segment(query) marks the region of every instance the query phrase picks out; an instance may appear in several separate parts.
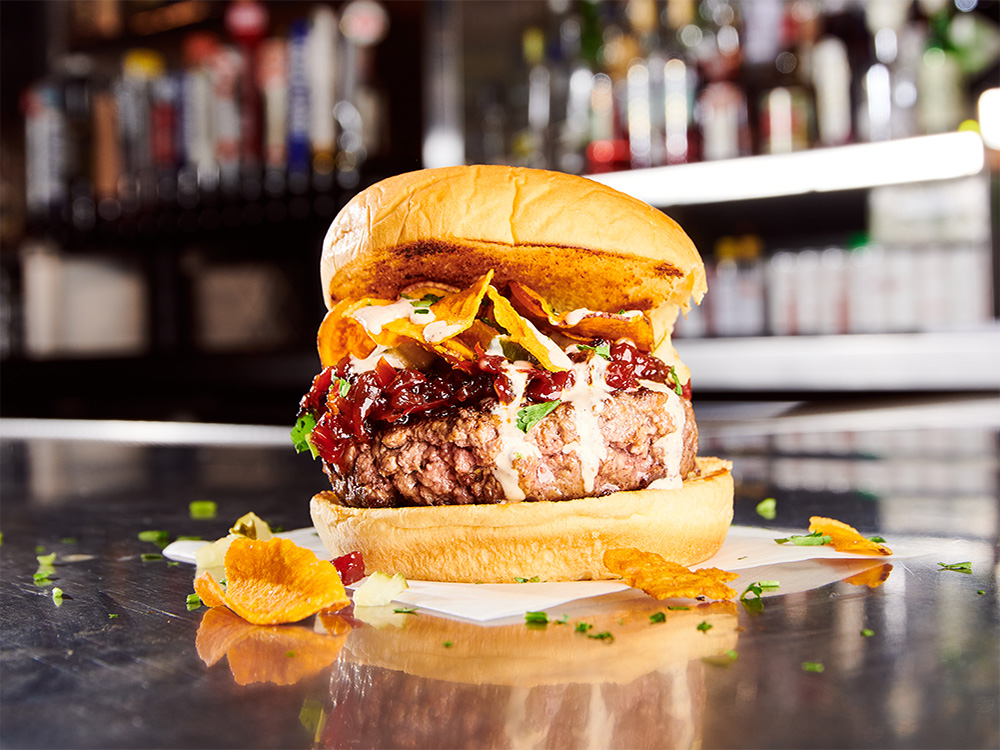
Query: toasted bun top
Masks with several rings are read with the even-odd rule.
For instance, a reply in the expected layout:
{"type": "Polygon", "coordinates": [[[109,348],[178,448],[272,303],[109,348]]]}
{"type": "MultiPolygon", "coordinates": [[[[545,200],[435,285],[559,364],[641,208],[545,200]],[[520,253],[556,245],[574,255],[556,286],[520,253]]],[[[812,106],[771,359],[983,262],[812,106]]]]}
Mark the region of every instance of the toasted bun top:
{"type": "Polygon", "coordinates": [[[624,308],[650,310],[669,304],[687,311],[692,297],[698,303],[707,289],[703,263],[691,240],[671,218],[643,202],[588,179],[550,171],[490,165],[421,170],[388,178],[357,194],[339,213],[326,234],[321,262],[321,279],[328,307],[343,299],[370,296],[394,300],[405,287],[419,281],[437,281],[464,288],[491,268],[495,271],[494,284],[501,287],[511,280],[522,281],[563,311],[581,308],[614,312],[624,308]]]}

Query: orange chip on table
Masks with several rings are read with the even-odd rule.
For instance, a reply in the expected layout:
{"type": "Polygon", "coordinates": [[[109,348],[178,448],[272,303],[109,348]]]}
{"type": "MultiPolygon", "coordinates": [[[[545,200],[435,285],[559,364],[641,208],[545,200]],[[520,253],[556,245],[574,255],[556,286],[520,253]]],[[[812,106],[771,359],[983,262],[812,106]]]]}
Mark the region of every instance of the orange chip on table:
{"type": "Polygon", "coordinates": [[[893,569],[893,565],[889,563],[882,563],[880,564],[875,564],[861,572],[843,579],[844,582],[856,586],[866,586],[870,588],[876,588],[882,585],[888,579],[890,574],[893,569]]]}
{"type": "Polygon", "coordinates": [[[633,588],[638,588],[657,599],[678,598],[696,598],[703,597],[716,600],[727,600],[736,596],[736,591],[725,584],[737,578],[738,574],[715,568],[704,568],[693,571],[679,564],[667,560],[657,554],[631,549],[606,550],[603,557],[604,564],[613,574],[618,575],[633,588]]]}
{"type": "Polygon", "coordinates": [[[892,550],[883,544],[870,540],[861,535],[856,529],[840,521],[830,518],[815,516],[810,518],[809,532],[818,532],[826,536],[830,536],[832,545],[837,551],[850,553],[888,556],[892,554],[892,550]]]}
{"type": "MultiPolygon", "coordinates": [[[[276,537],[266,541],[242,539],[235,539],[225,554],[226,587],[220,602],[247,621],[254,624],[273,624],[297,622],[323,610],[338,609],[350,603],[338,572],[331,562],[318,559],[312,551],[298,546],[290,540],[276,537]]],[[[219,607],[218,597],[221,587],[208,573],[204,573],[195,580],[196,591],[209,593],[209,599],[219,607]]],[[[202,597],[204,604],[212,605],[202,597]]]]}

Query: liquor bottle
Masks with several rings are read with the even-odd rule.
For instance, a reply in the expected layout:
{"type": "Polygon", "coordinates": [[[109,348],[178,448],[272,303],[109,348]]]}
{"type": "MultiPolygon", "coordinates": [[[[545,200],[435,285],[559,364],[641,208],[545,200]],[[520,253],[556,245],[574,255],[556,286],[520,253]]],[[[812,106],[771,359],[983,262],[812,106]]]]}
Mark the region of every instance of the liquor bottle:
{"type": "Polygon", "coordinates": [[[573,15],[567,17],[560,23],[559,32],[561,55],[567,69],[567,79],[562,121],[556,125],[557,131],[554,161],[558,170],[580,175],[585,169],[584,155],[589,133],[590,99],[594,72],[582,53],[583,27],[580,17],[573,15]]]}
{"type": "Polygon", "coordinates": [[[185,66],[183,77],[183,139],[183,166],[178,173],[178,194],[182,207],[190,208],[197,204],[200,196],[212,194],[218,187],[218,167],[215,156],[216,124],[211,62],[216,54],[220,44],[216,36],[205,31],[189,34],[184,40],[183,51],[185,66]]]}
{"type": "Polygon", "coordinates": [[[761,153],[786,153],[808,149],[814,141],[814,129],[815,95],[812,87],[810,67],[815,33],[816,13],[814,7],[804,3],[796,3],[786,8],[782,24],[781,49],[773,60],[773,84],[761,94],[758,107],[758,129],[761,153]]]}
{"type": "Polygon", "coordinates": [[[153,167],[152,150],[153,138],[150,119],[153,82],[163,75],[165,67],[164,57],[155,50],[137,48],[127,51],[122,60],[122,75],[114,87],[122,150],[122,172],[117,196],[125,213],[133,213],[141,207],[148,207],[155,203],[157,196],[157,178],[153,167]]]}
{"type": "Polygon", "coordinates": [[[751,144],[747,97],[737,78],[740,69],[741,53],[736,8],[729,2],[702,2],[699,14],[706,23],[695,51],[698,57],[700,77],[707,82],[698,96],[697,110],[701,140],[702,158],[709,160],[729,159],[750,154],[751,144]]]}
{"type": "Polygon", "coordinates": [[[269,38],[262,43],[258,55],[257,79],[259,87],[263,94],[263,138],[264,190],[271,196],[280,196],[285,190],[285,170],[287,158],[288,78],[288,44],[283,38],[269,38]]]}
{"type": "Polygon", "coordinates": [[[66,126],[65,178],[68,190],[69,216],[74,228],[80,231],[86,231],[94,227],[96,208],[93,195],[92,132],[92,81],[94,74],[94,60],[87,55],[75,54],[66,57],[60,62],[62,95],[66,126]]]}
{"type": "Polygon", "coordinates": [[[311,162],[310,155],[309,129],[310,121],[310,86],[307,68],[307,48],[309,32],[308,22],[302,18],[294,20],[289,32],[288,121],[287,173],[289,191],[295,193],[304,193],[308,187],[311,162]]]}
{"type": "Polygon", "coordinates": [[[307,58],[306,67],[309,91],[309,109],[308,132],[312,158],[311,168],[314,189],[325,193],[333,185],[334,171],[334,156],[336,148],[336,133],[334,107],[337,97],[335,89],[339,35],[337,17],[331,9],[321,5],[312,12],[306,50],[307,58]]]}
{"type": "Polygon", "coordinates": [[[239,94],[240,110],[240,155],[245,181],[254,179],[262,161],[262,130],[261,99],[255,74],[259,46],[267,31],[269,16],[266,6],[257,0],[238,0],[228,5],[225,14],[225,24],[228,31],[238,44],[242,58],[239,94]]]}
{"type": "Polygon", "coordinates": [[[46,80],[35,84],[25,92],[22,102],[25,120],[26,204],[29,221],[44,223],[62,217],[66,202],[65,186],[66,180],[65,148],[66,134],[66,116],[62,106],[60,89],[53,80],[46,80]]]}
{"type": "Polygon", "coordinates": [[[215,141],[214,146],[215,158],[219,168],[220,187],[223,194],[231,197],[237,194],[240,186],[241,122],[239,99],[240,80],[243,75],[243,58],[235,48],[223,44],[210,59],[214,105],[215,141]]]}

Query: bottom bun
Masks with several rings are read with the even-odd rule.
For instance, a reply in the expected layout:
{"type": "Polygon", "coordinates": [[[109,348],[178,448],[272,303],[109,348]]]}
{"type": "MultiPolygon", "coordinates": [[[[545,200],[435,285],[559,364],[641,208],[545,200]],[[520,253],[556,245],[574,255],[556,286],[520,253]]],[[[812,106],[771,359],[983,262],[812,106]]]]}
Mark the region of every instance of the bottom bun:
{"type": "Polygon", "coordinates": [[[697,458],[697,476],[692,476],[678,489],[637,490],[575,500],[499,504],[365,509],[342,506],[333,492],[321,492],[311,499],[312,522],[329,552],[336,557],[352,552],[361,552],[367,572],[402,573],[407,579],[455,582],[507,582],[538,577],[542,582],[617,578],[602,563],[606,549],[633,548],[659,554],[666,559],[689,567],[710,558],[722,545],[733,516],[733,483],[730,463],[716,458],[697,458]]]}

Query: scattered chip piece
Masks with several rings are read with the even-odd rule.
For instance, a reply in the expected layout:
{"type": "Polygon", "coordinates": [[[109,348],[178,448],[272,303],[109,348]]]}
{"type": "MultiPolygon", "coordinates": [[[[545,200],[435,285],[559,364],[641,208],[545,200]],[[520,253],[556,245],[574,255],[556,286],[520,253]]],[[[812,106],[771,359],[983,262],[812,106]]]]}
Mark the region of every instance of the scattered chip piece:
{"type": "Polygon", "coordinates": [[[891,549],[884,545],[866,538],[859,533],[856,529],[840,521],[830,518],[814,516],[810,518],[809,532],[817,532],[830,537],[832,546],[838,551],[858,554],[881,555],[887,556],[892,554],[891,549]]]}
{"type": "Polygon", "coordinates": [[[888,579],[893,567],[891,563],[883,563],[881,564],[876,564],[859,573],[843,579],[845,583],[858,586],[866,586],[870,588],[876,588],[880,586],[888,579]]]}
{"type": "Polygon", "coordinates": [[[708,568],[692,571],[682,565],[665,560],[662,556],[633,549],[606,550],[603,559],[604,565],[613,573],[620,576],[631,586],[637,588],[658,599],[703,597],[715,600],[731,600],[737,592],[725,584],[737,578],[738,574],[715,568],[708,568]]]}
{"type": "Polygon", "coordinates": [[[350,603],[340,577],[332,563],[318,559],[313,552],[283,538],[274,538],[266,541],[238,538],[232,542],[225,556],[225,570],[227,585],[225,591],[208,571],[195,578],[195,591],[207,606],[216,607],[223,604],[250,623],[261,625],[297,622],[321,611],[339,609],[350,603]]]}

